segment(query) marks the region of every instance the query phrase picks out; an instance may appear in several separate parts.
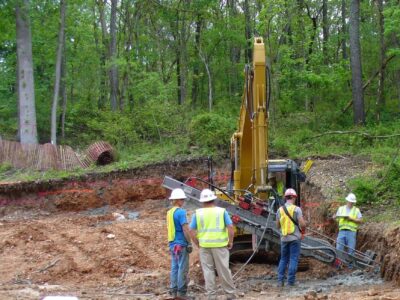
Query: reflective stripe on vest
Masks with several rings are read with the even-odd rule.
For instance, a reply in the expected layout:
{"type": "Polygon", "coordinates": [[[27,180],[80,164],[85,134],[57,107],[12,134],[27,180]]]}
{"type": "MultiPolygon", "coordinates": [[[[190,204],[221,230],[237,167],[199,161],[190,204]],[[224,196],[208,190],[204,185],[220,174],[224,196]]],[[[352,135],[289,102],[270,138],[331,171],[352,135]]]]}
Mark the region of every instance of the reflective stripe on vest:
{"type": "Polygon", "coordinates": [[[175,237],[175,231],[174,216],[174,212],[179,208],[177,207],[172,207],[167,213],[167,223],[168,237],[168,241],[170,242],[174,241],[175,237]]]}
{"type": "MultiPolygon", "coordinates": [[[[348,230],[356,232],[358,228],[358,224],[357,223],[347,219],[343,218],[339,218],[339,230],[348,230]]],[[[350,209],[349,217],[357,219],[359,213],[359,209],[354,206],[350,209]]],[[[338,211],[338,215],[341,216],[346,215],[346,204],[345,206],[341,206],[338,211]]]]}
{"type": "MultiPolygon", "coordinates": [[[[295,230],[295,225],[292,220],[288,217],[283,207],[280,207],[280,222],[282,234],[284,236],[286,236],[293,233],[295,230]]],[[[286,207],[288,212],[290,216],[294,219],[294,212],[296,208],[296,206],[292,204],[286,207]]]]}
{"type": "Polygon", "coordinates": [[[197,235],[200,246],[204,248],[211,248],[222,247],[227,246],[228,242],[228,233],[227,229],[225,225],[224,217],[225,209],[218,207],[211,207],[207,208],[196,209],[197,235]]]}

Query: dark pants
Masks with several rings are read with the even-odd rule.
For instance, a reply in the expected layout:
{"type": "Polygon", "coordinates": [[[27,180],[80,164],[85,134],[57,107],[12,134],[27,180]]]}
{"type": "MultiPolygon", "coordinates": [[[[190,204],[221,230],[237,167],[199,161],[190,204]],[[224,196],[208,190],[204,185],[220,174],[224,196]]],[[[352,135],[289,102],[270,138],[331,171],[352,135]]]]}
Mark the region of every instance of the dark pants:
{"type": "Polygon", "coordinates": [[[291,285],[295,284],[297,268],[300,254],[301,242],[299,239],[294,241],[286,242],[281,242],[281,256],[278,268],[278,281],[283,284],[285,277],[285,273],[288,265],[288,284],[291,285]]]}

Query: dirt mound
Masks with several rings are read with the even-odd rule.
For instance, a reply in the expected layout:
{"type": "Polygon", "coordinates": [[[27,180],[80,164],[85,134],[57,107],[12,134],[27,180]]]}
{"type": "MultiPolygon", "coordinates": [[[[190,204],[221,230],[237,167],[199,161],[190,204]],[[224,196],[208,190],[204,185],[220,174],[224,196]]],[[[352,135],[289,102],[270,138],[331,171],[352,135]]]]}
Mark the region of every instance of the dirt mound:
{"type": "Polygon", "coordinates": [[[320,189],[320,192],[324,199],[334,200],[341,196],[345,195],[349,190],[347,184],[349,180],[359,175],[374,172],[374,167],[370,160],[364,157],[345,157],[339,156],[334,159],[315,159],[312,167],[307,175],[307,182],[311,183],[320,189]]]}
{"type": "MultiPolygon", "coordinates": [[[[167,210],[158,202],[158,214],[160,218],[152,219],[146,217],[146,221],[140,220],[128,220],[124,222],[116,222],[111,213],[104,216],[90,216],[79,214],[57,214],[44,219],[25,221],[9,221],[3,222],[1,227],[0,244],[1,254],[0,263],[2,267],[0,274],[3,282],[12,282],[18,279],[22,279],[37,283],[43,283],[51,281],[53,283],[72,283],[76,284],[82,281],[89,283],[107,281],[120,278],[127,272],[159,270],[168,270],[168,252],[165,248],[165,225],[162,216],[167,210]]],[[[145,210],[152,205],[144,201],[141,209],[145,210]]]]}

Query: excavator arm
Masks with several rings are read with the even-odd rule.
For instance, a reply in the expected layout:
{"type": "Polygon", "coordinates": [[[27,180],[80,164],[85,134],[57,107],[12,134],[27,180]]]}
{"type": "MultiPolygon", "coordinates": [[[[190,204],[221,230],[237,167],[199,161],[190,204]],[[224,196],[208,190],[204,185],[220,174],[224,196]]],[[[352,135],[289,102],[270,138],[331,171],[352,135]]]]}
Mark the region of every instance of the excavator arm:
{"type": "Polygon", "coordinates": [[[254,41],[253,62],[251,67],[247,65],[245,68],[245,84],[238,124],[238,129],[233,135],[231,139],[231,158],[234,166],[233,179],[233,186],[235,198],[243,195],[243,191],[248,191],[257,196],[259,199],[266,200],[267,194],[268,168],[268,150],[267,146],[268,136],[268,121],[267,100],[265,46],[264,48],[263,38],[257,37],[254,41]]]}

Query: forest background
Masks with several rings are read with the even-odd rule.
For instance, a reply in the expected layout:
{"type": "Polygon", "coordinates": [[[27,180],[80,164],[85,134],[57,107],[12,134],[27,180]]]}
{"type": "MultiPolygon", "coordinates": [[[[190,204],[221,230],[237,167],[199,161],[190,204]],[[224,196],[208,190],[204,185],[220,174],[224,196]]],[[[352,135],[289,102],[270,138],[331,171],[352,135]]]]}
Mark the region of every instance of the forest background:
{"type": "MultiPolygon", "coordinates": [[[[263,36],[266,47],[271,92],[269,148],[274,156],[304,159],[313,156],[363,155],[381,168],[369,177],[357,178],[350,183],[363,202],[377,202],[400,203],[400,160],[398,156],[400,143],[400,4],[399,0],[183,0],[7,0],[0,2],[0,138],[8,140],[64,144],[80,149],[97,140],[109,141],[117,150],[121,159],[111,167],[122,169],[173,158],[212,155],[218,159],[229,157],[229,140],[237,125],[244,80],[244,66],[251,62],[253,36],[263,36]],[[21,68],[30,64],[31,72],[21,72],[21,68]]],[[[10,166],[2,165],[0,170],[8,177],[10,166]]]]}

